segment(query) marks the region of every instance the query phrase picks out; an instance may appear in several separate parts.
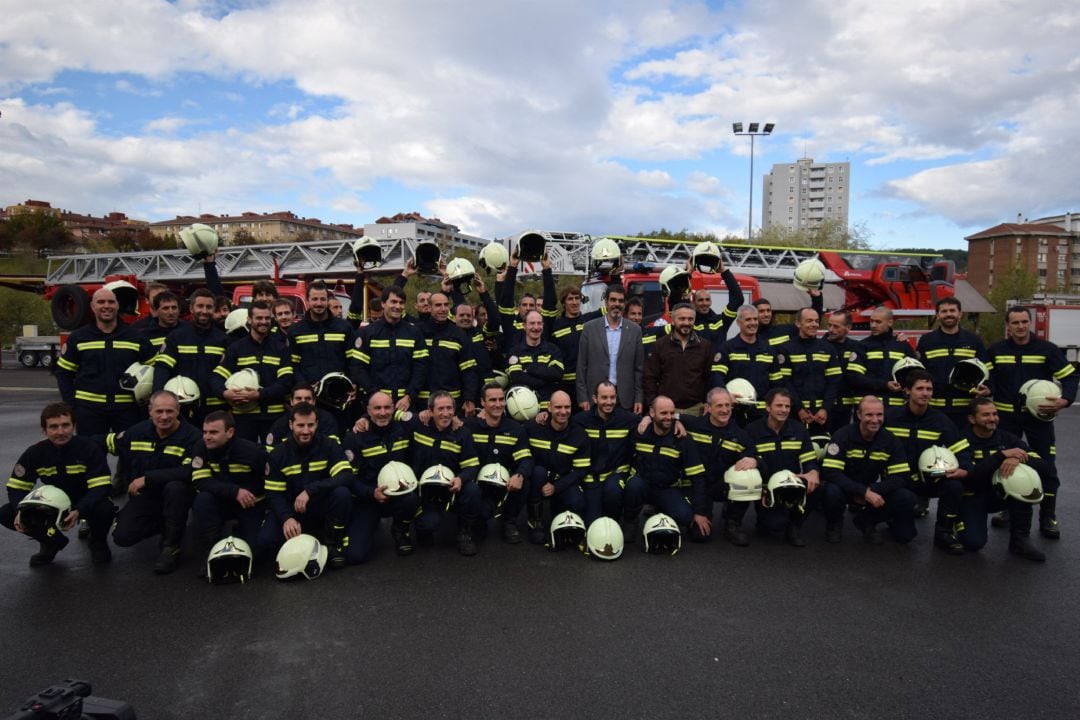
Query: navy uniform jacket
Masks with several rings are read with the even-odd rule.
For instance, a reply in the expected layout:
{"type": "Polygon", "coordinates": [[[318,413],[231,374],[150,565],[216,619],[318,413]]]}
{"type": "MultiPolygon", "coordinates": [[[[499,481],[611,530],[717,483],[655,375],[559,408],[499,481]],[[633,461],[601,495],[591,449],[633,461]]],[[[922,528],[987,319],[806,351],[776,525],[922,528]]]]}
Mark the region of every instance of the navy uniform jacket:
{"type": "Polygon", "coordinates": [[[211,375],[223,358],[229,339],[223,331],[212,324],[202,329],[193,324],[185,324],[166,338],[164,345],[154,360],[154,391],[162,390],[168,380],[176,376],[183,376],[192,380],[198,385],[201,395],[200,404],[212,409],[224,409],[227,403],[221,398],[213,395],[211,391],[211,375]]]}
{"type": "Polygon", "coordinates": [[[403,320],[395,324],[388,323],[383,319],[370,324],[360,330],[354,342],[355,347],[350,368],[350,377],[362,393],[368,397],[379,391],[387,392],[395,402],[405,396],[410,397],[411,406],[416,407],[420,392],[427,387],[429,353],[422,333],[414,326],[403,320]]]}
{"type": "Polygon", "coordinates": [[[410,464],[409,454],[411,433],[404,423],[392,420],[384,427],[376,424],[368,417],[368,431],[361,434],[350,430],[345,436],[342,442],[346,457],[351,462],[354,472],[354,479],[351,490],[355,497],[369,500],[373,498],[380,470],[390,461],[395,461],[410,464]]]}
{"type": "Polygon", "coordinates": [[[87,516],[98,501],[109,497],[111,475],[104,454],[98,444],[86,437],[73,436],[69,442],[59,447],[46,440],[39,441],[25,450],[17,460],[7,484],[9,502],[16,505],[31,491],[37,482],[56,486],[64,491],[81,515],[87,516]]]}
{"type": "Polygon", "coordinates": [[[355,337],[353,328],[346,320],[334,317],[328,310],[326,319],[319,321],[313,320],[308,312],[299,323],[291,327],[288,336],[288,341],[296,384],[316,384],[327,374],[333,372],[348,374],[349,361],[355,351],[355,337]]]}
{"type": "Polygon", "coordinates": [[[191,452],[201,441],[201,431],[182,418],[176,430],[167,437],[160,438],[151,420],[147,418],[124,431],[106,434],[103,444],[108,453],[123,458],[127,465],[127,473],[130,478],[145,477],[146,487],[152,488],[178,478],[168,471],[179,468],[186,468],[180,479],[188,474],[191,452]]]}
{"type": "Polygon", "coordinates": [[[443,390],[448,391],[458,404],[463,400],[478,401],[480,386],[476,360],[473,355],[471,340],[464,332],[450,321],[439,323],[430,318],[418,325],[427,343],[429,368],[427,385],[420,392],[419,399],[426,400],[434,391],[443,390]]]}
{"type": "Polygon", "coordinates": [[[62,352],[56,363],[55,373],[62,400],[72,406],[78,401],[102,404],[134,405],[134,394],[119,387],[119,379],[131,364],[138,362],[146,363],[156,354],[150,343],[126,326],[120,323],[112,333],[103,333],[94,322],[77,329],[70,334],[62,352]]]}
{"type": "Polygon", "coordinates": [[[995,403],[999,412],[1010,413],[1022,411],[1018,404],[1018,394],[1021,386],[1027,381],[1033,379],[1058,380],[1062,386],[1062,397],[1072,403],[1076,397],[1079,376],[1058,346],[1047,341],[1032,337],[1027,344],[1019,345],[1008,339],[996,343],[988,349],[989,362],[995,403]]]}
{"type": "Polygon", "coordinates": [[[418,478],[427,468],[440,464],[449,468],[465,484],[473,481],[477,475],[480,465],[471,434],[467,428],[463,426],[455,431],[452,424],[444,430],[438,430],[433,419],[426,426],[419,421],[418,414],[406,423],[411,435],[411,464],[418,478]]]}
{"type": "Polygon", "coordinates": [[[892,380],[892,369],[896,362],[905,357],[916,357],[909,343],[897,341],[892,330],[876,336],[870,335],[856,345],[857,359],[848,363],[848,382],[855,391],[863,395],[874,394],[883,400],[887,406],[896,407],[906,403],[902,393],[894,394],[887,388],[887,383],[892,380]]]}
{"type": "Polygon", "coordinates": [[[759,467],[763,480],[767,483],[772,474],[782,470],[787,470],[799,474],[819,469],[815,449],[806,428],[799,422],[790,417],[778,431],[774,432],[767,424],[767,416],[747,424],[746,430],[759,461],[759,467]]]}
{"type": "Polygon", "coordinates": [[[269,456],[265,481],[265,487],[270,506],[275,515],[282,523],[295,516],[294,501],[301,492],[306,492],[313,500],[337,487],[352,485],[353,470],[341,446],[333,441],[316,435],[308,445],[301,446],[292,438],[274,449],[269,456]]]}
{"type": "Polygon", "coordinates": [[[200,441],[191,454],[190,467],[193,481],[198,492],[207,492],[222,500],[235,500],[240,489],[249,490],[260,502],[265,495],[264,478],[266,467],[266,452],[262,445],[242,438],[235,437],[223,447],[211,451],[200,441]]]}
{"type": "Polygon", "coordinates": [[[526,432],[524,426],[504,414],[497,426],[492,427],[485,421],[475,417],[467,420],[465,426],[472,435],[473,443],[481,467],[491,463],[497,463],[505,467],[510,475],[520,474],[525,478],[530,477],[534,465],[526,432]]]}
{"type": "Polygon", "coordinates": [[[557,384],[562,380],[565,368],[561,354],[556,346],[548,341],[542,340],[535,346],[530,345],[523,339],[509,353],[507,370],[511,386],[525,386],[530,388],[536,393],[542,408],[546,408],[551,395],[556,389],[557,384]]]}
{"type": "Polygon", "coordinates": [[[984,362],[988,362],[988,355],[981,339],[973,333],[962,328],[955,334],[947,334],[939,328],[920,337],[917,346],[917,353],[927,370],[933,376],[934,392],[930,402],[931,406],[950,414],[966,414],[973,395],[962,392],[949,384],[949,374],[958,361],[969,359],[978,359],[984,362]]]}
{"type": "Polygon", "coordinates": [[[764,398],[770,387],[769,377],[777,351],[759,334],[753,343],[746,342],[742,337],[737,335],[721,344],[714,358],[712,369],[712,382],[714,387],[725,387],[728,381],[739,378],[749,381],[753,386],[757,394],[756,406],[760,409],[765,409],[764,398]]]}
{"type": "Polygon", "coordinates": [[[849,424],[836,432],[827,448],[822,464],[821,479],[836,485],[851,499],[864,498],[867,488],[885,497],[894,491],[907,486],[911,473],[906,453],[900,440],[886,429],[882,428],[869,441],[862,437],[858,424],[849,424]]]}
{"type": "Polygon", "coordinates": [[[687,430],[689,437],[695,444],[705,469],[706,481],[710,486],[723,480],[724,473],[740,459],[755,456],[750,438],[744,429],[739,427],[732,417],[726,426],[716,426],[706,414],[701,417],[684,416],[680,418],[687,430]]]}
{"type": "Polygon", "coordinates": [[[1022,440],[1013,434],[998,428],[990,438],[981,438],[974,434],[970,425],[963,435],[971,447],[974,464],[965,483],[965,489],[972,493],[987,491],[991,489],[993,476],[1005,459],[1002,450],[1017,448],[1024,450],[1029,456],[1027,464],[1043,478],[1049,477],[1051,472],[1045,461],[1022,440]]]}
{"type": "Polygon", "coordinates": [[[283,399],[292,386],[293,372],[286,344],[281,339],[269,334],[261,343],[255,341],[250,333],[229,345],[222,360],[211,377],[211,391],[220,398],[225,389],[225,381],[234,373],[242,369],[251,368],[257,372],[260,384],[259,401],[255,408],[247,410],[230,409],[234,415],[258,415],[263,417],[276,416],[284,412],[283,399]]]}
{"type": "Polygon", "coordinates": [[[579,484],[590,467],[590,447],[589,438],[582,427],[571,422],[563,430],[556,430],[550,421],[542,426],[534,422],[526,424],[526,428],[535,466],[546,471],[550,482],[554,485],[557,493],[579,484]]]}
{"type": "Polygon", "coordinates": [[[721,274],[728,292],[728,301],[721,314],[711,309],[706,313],[699,313],[695,311],[695,321],[694,330],[705,339],[717,347],[727,339],[727,333],[732,323],[736,319],[738,308],[744,304],[744,295],[734,275],[729,269],[725,269],[721,274]]]}
{"type": "Polygon", "coordinates": [[[664,435],[657,435],[651,422],[644,433],[633,432],[635,453],[633,463],[634,472],[650,487],[660,489],[685,486],[685,480],[691,484],[688,495],[695,514],[711,515],[711,500],[708,496],[705,478],[705,468],[699,458],[695,443],[688,437],[676,438],[673,430],[664,435]]]}
{"type": "Polygon", "coordinates": [[[918,463],[921,453],[926,449],[935,445],[946,447],[955,454],[962,469],[969,470],[972,466],[972,457],[968,441],[962,437],[955,425],[943,412],[930,408],[921,416],[913,414],[906,403],[900,407],[890,408],[886,411],[885,428],[900,439],[905,449],[913,479],[918,479],[918,463]]]}
{"type": "Polygon", "coordinates": [[[571,424],[578,425],[584,430],[590,441],[591,455],[588,474],[583,479],[586,484],[605,481],[612,473],[629,474],[634,452],[634,440],[632,434],[642,418],[617,405],[610,417],[605,420],[600,415],[598,408],[594,405],[588,411],[575,414],[571,419],[571,424]]]}
{"type": "Polygon", "coordinates": [[[774,348],[774,361],[769,375],[773,386],[783,387],[792,393],[792,412],[804,409],[812,413],[823,408],[830,411],[838,398],[842,369],[833,347],[828,341],[817,337],[806,339],[797,336],[774,348]]]}

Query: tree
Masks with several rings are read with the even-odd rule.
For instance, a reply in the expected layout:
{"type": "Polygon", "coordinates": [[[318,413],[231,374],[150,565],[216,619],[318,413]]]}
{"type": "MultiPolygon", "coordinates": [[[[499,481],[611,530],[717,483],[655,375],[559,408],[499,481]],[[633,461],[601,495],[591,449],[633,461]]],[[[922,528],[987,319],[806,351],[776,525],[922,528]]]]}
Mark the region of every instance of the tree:
{"type": "Polygon", "coordinates": [[[0,247],[5,248],[25,247],[36,250],[47,248],[59,248],[71,244],[73,240],[72,234],[59,217],[50,213],[34,211],[16,213],[5,222],[0,223],[0,247]]]}
{"type": "Polygon", "coordinates": [[[837,219],[827,218],[817,228],[790,228],[775,224],[758,232],[753,241],[754,245],[862,250],[871,249],[870,238],[872,234],[864,223],[857,223],[850,228],[837,219]]]}
{"type": "Polygon", "coordinates": [[[994,286],[989,292],[988,299],[995,309],[995,313],[980,319],[980,335],[987,344],[998,341],[1004,337],[1005,312],[1010,300],[1023,301],[1030,299],[1039,288],[1039,280],[1037,276],[1029,272],[1017,262],[1004,274],[995,279],[994,286]]]}

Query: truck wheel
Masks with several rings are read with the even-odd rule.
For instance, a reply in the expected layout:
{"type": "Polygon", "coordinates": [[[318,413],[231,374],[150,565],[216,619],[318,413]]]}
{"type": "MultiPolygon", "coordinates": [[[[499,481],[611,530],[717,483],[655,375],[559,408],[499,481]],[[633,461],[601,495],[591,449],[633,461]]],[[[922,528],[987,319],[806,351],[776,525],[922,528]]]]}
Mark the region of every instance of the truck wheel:
{"type": "Polygon", "coordinates": [[[90,299],[86,291],[81,286],[68,284],[59,288],[54,295],[51,302],[51,308],[53,320],[61,329],[70,331],[82,326],[87,318],[90,307],[90,299]]]}
{"type": "Polygon", "coordinates": [[[52,352],[48,351],[41,351],[39,361],[40,366],[47,369],[52,367],[54,359],[52,352]]]}
{"type": "Polygon", "coordinates": [[[37,351],[25,350],[19,353],[18,359],[21,365],[26,368],[31,368],[36,367],[39,361],[39,356],[37,351]]]}

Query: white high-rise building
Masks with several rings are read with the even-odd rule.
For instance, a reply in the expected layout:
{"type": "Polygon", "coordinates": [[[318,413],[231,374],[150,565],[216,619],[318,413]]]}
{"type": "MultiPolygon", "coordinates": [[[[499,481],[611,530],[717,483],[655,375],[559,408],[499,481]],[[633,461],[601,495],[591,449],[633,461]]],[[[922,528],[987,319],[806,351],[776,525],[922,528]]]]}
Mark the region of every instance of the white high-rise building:
{"type": "Polygon", "coordinates": [[[812,158],[803,158],[792,164],[774,164],[769,174],[764,176],[763,187],[762,227],[767,228],[774,224],[791,229],[818,228],[826,218],[838,219],[846,228],[848,221],[848,210],[850,190],[850,163],[815,163],[812,158]]]}

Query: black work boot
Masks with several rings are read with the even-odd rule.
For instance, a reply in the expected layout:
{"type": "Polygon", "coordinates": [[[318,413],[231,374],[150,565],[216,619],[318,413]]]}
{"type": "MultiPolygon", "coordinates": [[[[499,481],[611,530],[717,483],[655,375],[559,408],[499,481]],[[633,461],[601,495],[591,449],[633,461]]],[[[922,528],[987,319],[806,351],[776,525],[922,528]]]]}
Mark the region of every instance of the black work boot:
{"type": "Polygon", "coordinates": [[[88,519],[81,518],[78,523],[78,540],[87,540],[89,537],[90,531],[88,519]]]}
{"type": "Polygon", "coordinates": [[[748,547],[750,543],[748,534],[742,528],[741,522],[731,519],[726,519],[723,534],[724,538],[737,547],[748,547]]]}
{"type": "Polygon", "coordinates": [[[199,536],[195,572],[197,578],[204,579],[208,578],[207,564],[210,553],[217,541],[219,533],[215,531],[214,533],[205,532],[200,532],[199,536]]]}
{"type": "Polygon", "coordinates": [[[624,545],[628,544],[632,544],[636,542],[639,530],[638,513],[631,515],[625,515],[621,527],[623,534],[624,545]]]}
{"type": "Polygon", "coordinates": [[[1009,552],[1017,555],[1025,559],[1037,562],[1044,562],[1046,558],[1044,553],[1037,549],[1031,544],[1028,532],[1018,531],[1012,531],[1010,534],[1010,539],[1008,548],[1009,552]]]}
{"type": "Polygon", "coordinates": [[[914,516],[917,519],[921,519],[927,517],[929,513],[930,498],[919,496],[915,507],[914,516]]]}
{"type": "Polygon", "coordinates": [[[39,542],[39,551],[30,557],[29,564],[32,568],[52,563],[57,553],[65,547],[69,541],[67,537],[60,531],[52,527],[51,531],[53,534],[49,535],[43,540],[39,542]]]}
{"type": "Polygon", "coordinates": [[[161,551],[154,564],[154,572],[160,575],[172,573],[177,567],[180,555],[184,529],[184,525],[171,521],[166,521],[162,539],[161,551]]]}
{"type": "Polygon", "coordinates": [[[477,547],[471,531],[467,527],[463,527],[458,531],[457,542],[457,546],[460,554],[464,556],[475,556],[477,553],[477,547]]]}
{"type": "Polygon", "coordinates": [[[391,526],[391,534],[397,555],[402,556],[406,556],[411,555],[414,551],[414,546],[410,534],[411,523],[394,521],[391,526]]]}
{"type": "Polygon", "coordinates": [[[964,555],[964,548],[958,537],[952,524],[947,525],[938,525],[935,530],[934,545],[951,555],[964,555]]]}
{"type": "Polygon", "coordinates": [[[348,540],[345,534],[345,530],[344,526],[333,525],[332,523],[328,523],[325,533],[326,543],[328,552],[327,559],[327,563],[331,569],[338,570],[344,568],[346,564],[344,553],[348,540]]]}
{"type": "Polygon", "coordinates": [[[803,537],[801,523],[789,522],[785,530],[785,539],[788,544],[794,547],[805,547],[807,543],[803,537]]]}
{"type": "Polygon", "coordinates": [[[531,544],[542,545],[545,540],[546,532],[542,518],[542,503],[529,503],[527,508],[528,520],[528,540],[531,544]]]}
{"type": "Polygon", "coordinates": [[[504,519],[502,522],[502,534],[504,542],[508,544],[518,544],[522,542],[522,537],[516,521],[512,519],[504,519]]]}
{"type": "Polygon", "coordinates": [[[1009,515],[1008,511],[1002,511],[991,516],[991,525],[996,528],[1006,528],[1009,524],[1009,515]]]}
{"type": "Polygon", "coordinates": [[[841,520],[827,523],[825,538],[828,543],[833,544],[839,543],[842,541],[843,529],[843,521],[841,520]]]}
{"type": "Polygon", "coordinates": [[[92,533],[89,541],[92,563],[97,565],[106,564],[111,562],[112,556],[106,538],[96,538],[92,533]]]}
{"type": "Polygon", "coordinates": [[[1059,540],[1061,535],[1056,515],[1056,496],[1045,496],[1040,505],[1039,518],[1039,532],[1045,538],[1053,540],[1059,540]]]}

